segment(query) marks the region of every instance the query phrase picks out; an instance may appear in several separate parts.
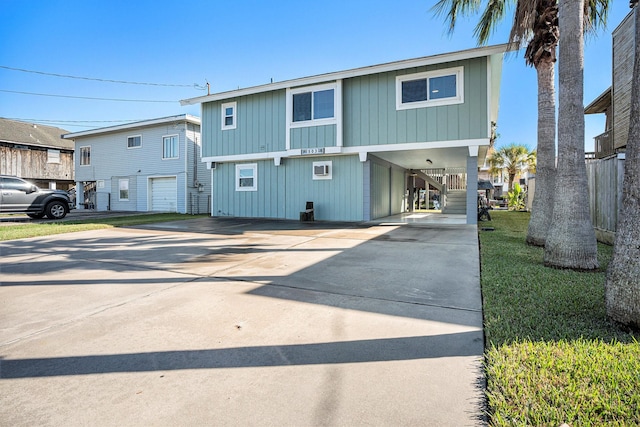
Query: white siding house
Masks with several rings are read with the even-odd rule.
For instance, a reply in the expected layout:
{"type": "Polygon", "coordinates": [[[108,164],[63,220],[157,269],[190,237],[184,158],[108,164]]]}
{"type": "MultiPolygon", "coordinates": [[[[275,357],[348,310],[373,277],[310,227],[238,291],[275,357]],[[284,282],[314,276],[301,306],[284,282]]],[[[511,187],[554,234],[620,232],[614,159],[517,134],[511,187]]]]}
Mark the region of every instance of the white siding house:
{"type": "Polygon", "coordinates": [[[73,140],[77,149],[74,163],[77,195],[76,200],[77,208],[82,209],[147,212],[152,211],[196,214],[209,212],[210,183],[209,172],[201,161],[200,118],[184,114],[121,125],[67,134],[62,138],[73,140]]]}

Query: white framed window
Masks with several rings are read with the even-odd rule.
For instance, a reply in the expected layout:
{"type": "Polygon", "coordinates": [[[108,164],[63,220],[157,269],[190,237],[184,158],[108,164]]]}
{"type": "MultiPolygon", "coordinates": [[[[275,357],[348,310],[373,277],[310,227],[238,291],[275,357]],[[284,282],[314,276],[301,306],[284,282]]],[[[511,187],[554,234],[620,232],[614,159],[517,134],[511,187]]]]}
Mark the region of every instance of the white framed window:
{"type": "Polygon", "coordinates": [[[129,199],[129,180],[127,179],[119,179],[119,200],[122,201],[128,201],[129,199]]]}
{"type": "Polygon", "coordinates": [[[456,104],[464,103],[463,72],[463,67],[456,67],[447,69],[397,76],[396,79],[396,109],[399,110],[456,104]]]}
{"type": "Polygon", "coordinates": [[[47,149],[47,163],[52,163],[59,164],[60,162],[60,150],[51,149],[47,149]]]}
{"type": "Polygon", "coordinates": [[[91,165],[91,147],[89,146],[83,146],[85,147],[80,147],[80,165],[83,166],[87,166],[91,165]]]}
{"type": "Polygon", "coordinates": [[[333,170],[332,165],[332,161],[321,161],[317,162],[313,162],[312,173],[312,180],[332,180],[332,174],[333,170]]]}
{"type": "Polygon", "coordinates": [[[320,85],[300,88],[290,89],[288,95],[288,119],[291,127],[296,127],[313,126],[336,123],[337,97],[337,83],[331,83],[320,85]]]}
{"type": "Polygon", "coordinates": [[[179,150],[178,135],[163,136],[163,146],[162,159],[172,159],[179,158],[179,150]]]}
{"type": "Polygon", "coordinates": [[[257,191],[257,164],[240,164],[236,165],[236,191],[257,191]]]}
{"type": "Polygon", "coordinates": [[[137,135],[133,136],[129,136],[127,139],[127,148],[140,148],[142,144],[142,136],[140,135],[137,135]]]}
{"type": "Polygon", "coordinates": [[[224,130],[236,129],[237,113],[237,102],[231,102],[229,103],[225,103],[221,105],[221,122],[222,124],[221,129],[224,130]]]}

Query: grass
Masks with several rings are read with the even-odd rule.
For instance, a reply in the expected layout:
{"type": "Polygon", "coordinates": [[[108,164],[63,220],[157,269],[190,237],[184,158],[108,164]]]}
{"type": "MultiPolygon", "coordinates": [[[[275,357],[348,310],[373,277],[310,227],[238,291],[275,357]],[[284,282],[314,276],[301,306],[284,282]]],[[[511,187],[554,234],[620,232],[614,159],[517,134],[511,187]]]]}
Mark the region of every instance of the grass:
{"type": "Polygon", "coordinates": [[[30,222],[7,226],[0,226],[0,241],[11,240],[74,232],[126,226],[130,226],[160,222],[192,219],[199,216],[182,214],[168,213],[160,214],[147,214],[105,218],[101,219],[91,219],[72,221],[63,221],[43,223],[32,223],[30,222]]]}
{"type": "Polygon", "coordinates": [[[640,425],[640,334],[623,331],[607,320],[604,302],[605,271],[612,254],[612,247],[599,245],[600,272],[577,272],[543,267],[543,249],[525,245],[529,213],[496,211],[492,214],[494,231],[480,231],[481,257],[481,276],[487,345],[486,360],[488,416],[490,424],[495,426],[526,425],[559,426],[564,423],[574,426],[615,426],[640,425]]]}

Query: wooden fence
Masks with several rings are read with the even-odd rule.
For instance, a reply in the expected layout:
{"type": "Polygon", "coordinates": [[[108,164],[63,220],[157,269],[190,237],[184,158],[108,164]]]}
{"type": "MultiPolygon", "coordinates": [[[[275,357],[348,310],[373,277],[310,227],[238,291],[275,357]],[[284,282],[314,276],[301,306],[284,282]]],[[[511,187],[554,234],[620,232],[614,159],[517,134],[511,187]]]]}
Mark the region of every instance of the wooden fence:
{"type": "Polygon", "coordinates": [[[619,154],[608,158],[600,159],[590,159],[586,161],[591,219],[595,229],[598,240],[605,243],[612,244],[617,226],[618,211],[621,204],[622,196],[622,188],[624,172],[624,154],[619,154]]]}

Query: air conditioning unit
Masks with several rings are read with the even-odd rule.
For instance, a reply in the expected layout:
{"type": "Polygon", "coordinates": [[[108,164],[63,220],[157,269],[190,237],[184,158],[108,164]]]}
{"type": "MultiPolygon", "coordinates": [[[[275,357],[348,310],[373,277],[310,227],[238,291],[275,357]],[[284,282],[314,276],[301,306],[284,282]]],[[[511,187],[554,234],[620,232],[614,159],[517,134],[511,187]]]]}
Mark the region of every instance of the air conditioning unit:
{"type": "Polygon", "coordinates": [[[315,165],[314,168],[314,175],[319,176],[325,176],[329,174],[329,165],[325,165],[327,164],[323,165],[315,165]]]}

